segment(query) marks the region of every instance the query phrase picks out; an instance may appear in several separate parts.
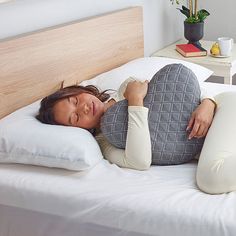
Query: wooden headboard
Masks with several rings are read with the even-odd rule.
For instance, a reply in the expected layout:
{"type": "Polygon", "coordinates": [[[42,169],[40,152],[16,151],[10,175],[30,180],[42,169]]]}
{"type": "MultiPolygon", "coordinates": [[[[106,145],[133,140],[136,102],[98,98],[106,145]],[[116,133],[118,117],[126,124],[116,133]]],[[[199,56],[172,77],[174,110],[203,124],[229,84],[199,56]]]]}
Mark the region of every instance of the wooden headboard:
{"type": "Polygon", "coordinates": [[[134,7],[130,8],[95,17],[89,19],[55,27],[14,38],[6,40],[0,42],[0,118],[1,118],[21,107],[29,104],[47,95],[60,88],[62,81],[66,86],[90,79],[99,74],[121,65],[131,60],[139,57],[143,57],[143,32],[142,7],[134,7]]]}

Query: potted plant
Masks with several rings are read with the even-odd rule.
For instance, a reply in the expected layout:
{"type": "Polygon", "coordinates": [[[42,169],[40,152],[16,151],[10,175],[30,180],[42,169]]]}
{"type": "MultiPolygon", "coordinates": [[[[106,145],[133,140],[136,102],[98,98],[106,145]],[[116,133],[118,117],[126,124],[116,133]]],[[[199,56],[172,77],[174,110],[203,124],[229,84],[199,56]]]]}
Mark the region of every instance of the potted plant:
{"type": "MultiPolygon", "coordinates": [[[[185,38],[190,42],[187,43],[191,43],[196,45],[197,46],[201,46],[199,40],[203,38],[204,32],[204,20],[211,14],[206,10],[204,9],[198,10],[198,0],[188,0],[188,8],[182,5],[182,8],[177,8],[180,12],[186,16],[186,18],[184,22],[184,34],[185,38]]],[[[179,0],[169,0],[173,3],[176,2],[176,4],[179,4],[179,0]]]]}

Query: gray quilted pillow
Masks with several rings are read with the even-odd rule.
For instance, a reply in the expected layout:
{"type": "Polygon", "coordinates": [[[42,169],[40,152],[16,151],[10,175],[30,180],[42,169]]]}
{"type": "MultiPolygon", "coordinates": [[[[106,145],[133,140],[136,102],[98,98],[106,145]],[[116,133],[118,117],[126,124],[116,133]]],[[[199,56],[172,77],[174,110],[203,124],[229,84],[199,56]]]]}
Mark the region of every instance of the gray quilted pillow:
{"type": "MultiPolygon", "coordinates": [[[[200,103],[200,97],[201,91],[195,74],[189,69],[181,64],[171,64],[164,67],[155,74],[149,83],[147,95],[144,99],[144,106],[149,108],[149,112],[148,119],[151,138],[152,150],[152,164],[163,165],[181,164],[192,160],[196,154],[200,152],[203,144],[204,139],[199,139],[193,138],[188,141],[188,134],[186,130],[191,114],[200,103]]],[[[101,128],[102,132],[110,143],[119,148],[125,148],[128,123],[128,107],[127,100],[123,100],[118,102],[108,109],[102,118],[101,123],[101,128]]]]}

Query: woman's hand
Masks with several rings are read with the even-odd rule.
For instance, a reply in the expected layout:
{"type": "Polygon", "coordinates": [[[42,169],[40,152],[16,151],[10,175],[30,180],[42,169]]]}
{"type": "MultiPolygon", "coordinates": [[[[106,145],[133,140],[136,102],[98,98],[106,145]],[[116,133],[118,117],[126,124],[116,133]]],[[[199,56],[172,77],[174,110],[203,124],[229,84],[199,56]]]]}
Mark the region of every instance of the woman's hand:
{"type": "Polygon", "coordinates": [[[187,127],[187,131],[190,130],[191,130],[190,134],[189,135],[189,139],[194,138],[192,137],[200,138],[206,136],[208,130],[212,122],[214,115],[215,107],[216,105],[209,99],[204,99],[202,102],[195,110],[192,114],[189,122],[187,127]]]}
{"type": "Polygon", "coordinates": [[[129,82],[124,93],[124,97],[128,100],[128,105],[131,106],[143,106],[143,100],[147,93],[148,87],[148,80],[147,80],[143,82],[139,81],[133,81],[129,82]]]}

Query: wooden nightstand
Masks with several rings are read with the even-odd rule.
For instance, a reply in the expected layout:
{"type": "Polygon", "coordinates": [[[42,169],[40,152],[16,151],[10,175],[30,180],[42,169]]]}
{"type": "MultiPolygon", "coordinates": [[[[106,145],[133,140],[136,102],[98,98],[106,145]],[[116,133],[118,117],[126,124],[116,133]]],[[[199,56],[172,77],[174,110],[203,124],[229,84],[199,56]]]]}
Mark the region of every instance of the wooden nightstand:
{"type": "Polygon", "coordinates": [[[184,60],[198,64],[210,69],[210,70],[214,71],[214,75],[224,77],[224,83],[227,84],[232,84],[232,77],[236,72],[236,44],[234,44],[234,45],[231,56],[227,58],[215,58],[211,56],[210,55],[210,49],[214,41],[203,41],[205,40],[200,41],[202,45],[202,47],[206,49],[208,51],[208,55],[203,57],[192,57],[188,58],[184,57],[175,50],[175,48],[176,44],[187,43],[185,40],[180,40],[154,53],[152,56],[166,57],[184,60]]]}

